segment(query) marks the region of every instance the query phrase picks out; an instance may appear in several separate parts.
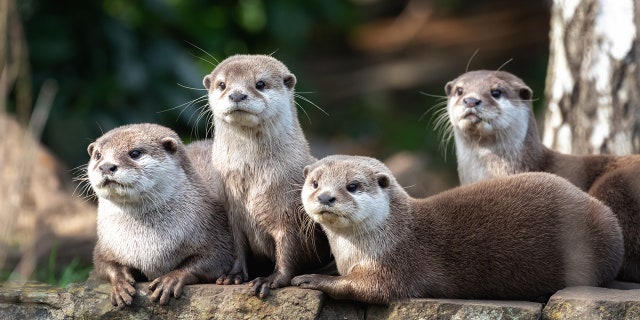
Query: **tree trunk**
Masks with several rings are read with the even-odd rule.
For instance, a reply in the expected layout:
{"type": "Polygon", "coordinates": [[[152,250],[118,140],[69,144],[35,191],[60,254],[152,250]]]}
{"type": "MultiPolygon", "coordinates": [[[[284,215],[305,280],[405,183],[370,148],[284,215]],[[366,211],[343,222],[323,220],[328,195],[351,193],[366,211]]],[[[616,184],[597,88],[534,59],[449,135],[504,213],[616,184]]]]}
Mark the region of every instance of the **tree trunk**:
{"type": "Polygon", "coordinates": [[[545,93],[546,109],[544,121],[543,144],[560,152],[578,154],[623,154],[640,153],[640,71],[638,67],[640,49],[637,39],[640,29],[640,0],[553,0],[550,39],[550,54],[545,93]]]}

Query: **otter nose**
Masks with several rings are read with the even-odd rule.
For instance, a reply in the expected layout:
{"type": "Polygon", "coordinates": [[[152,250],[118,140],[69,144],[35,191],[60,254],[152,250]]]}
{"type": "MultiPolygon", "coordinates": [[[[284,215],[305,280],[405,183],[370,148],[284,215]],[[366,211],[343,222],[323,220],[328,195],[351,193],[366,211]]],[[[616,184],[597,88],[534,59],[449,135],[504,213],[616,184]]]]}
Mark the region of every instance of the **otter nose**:
{"type": "Polygon", "coordinates": [[[102,174],[106,174],[109,175],[115,173],[117,170],[117,165],[108,162],[99,166],[99,169],[102,174]]]}
{"type": "Polygon", "coordinates": [[[331,195],[327,193],[322,193],[324,194],[319,195],[317,199],[321,204],[329,206],[333,205],[334,201],[335,203],[336,198],[331,195]]]}
{"type": "Polygon", "coordinates": [[[482,103],[482,101],[478,99],[471,97],[467,97],[469,98],[464,98],[463,101],[464,105],[470,108],[478,106],[482,103]]]}
{"type": "Polygon", "coordinates": [[[247,97],[247,95],[241,93],[235,92],[229,95],[229,99],[234,102],[239,102],[245,100],[247,97]]]}

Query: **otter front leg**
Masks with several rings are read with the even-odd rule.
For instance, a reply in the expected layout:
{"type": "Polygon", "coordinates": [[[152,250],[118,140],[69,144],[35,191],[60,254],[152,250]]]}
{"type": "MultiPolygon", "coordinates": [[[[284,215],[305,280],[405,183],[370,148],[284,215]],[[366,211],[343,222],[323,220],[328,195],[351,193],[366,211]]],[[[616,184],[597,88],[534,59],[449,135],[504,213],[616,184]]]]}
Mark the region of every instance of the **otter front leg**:
{"type": "Polygon", "coordinates": [[[274,237],[275,247],[275,265],[274,272],[270,275],[266,277],[259,277],[249,282],[251,289],[251,293],[263,299],[269,295],[270,289],[274,289],[290,285],[291,279],[294,275],[296,268],[295,263],[295,259],[291,258],[291,255],[296,254],[296,250],[290,245],[295,241],[287,241],[281,236],[279,237],[274,237]]]}
{"type": "Polygon", "coordinates": [[[296,276],[291,280],[291,284],[298,287],[322,291],[334,299],[346,299],[359,301],[367,303],[382,304],[387,304],[391,301],[390,293],[390,288],[386,288],[380,284],[375,275],[361,275],[353,272],[345,276],[333,276],[317,274],[312,274],[296,276]]]}
{"type": "Polygon", "coordinates": [[[135,280],[133,274],[132,269],[116,262],[104,260],[100,254],[96,254],[94,261],[96,271],[104,278],[108,279],[111,284],[112,288],[110,296],[111,304],[120,308],[130,305],[136,292],[135,286],[135,280]]]}
{"type": "Polygon", "coordinates": [[[248,244],[243,232],[239,229],[235,227],[237,223],[233,226],[234,244],[234,252],[236,257],[232,269],[228,273],[221,276],[216,280],[216,284],[223,285],[240,284],[248,280],[248,269],[246,259],[246,255],[248,244]]]}
{"type": "Polygon", "coordinates": [[[248,271],[247,267],[246,258],[244,254],[237,254],[233,267],[229,273],[221,276],[216,280],[216,284],[223,285],[240,284],[248,280],[248,271]]]}

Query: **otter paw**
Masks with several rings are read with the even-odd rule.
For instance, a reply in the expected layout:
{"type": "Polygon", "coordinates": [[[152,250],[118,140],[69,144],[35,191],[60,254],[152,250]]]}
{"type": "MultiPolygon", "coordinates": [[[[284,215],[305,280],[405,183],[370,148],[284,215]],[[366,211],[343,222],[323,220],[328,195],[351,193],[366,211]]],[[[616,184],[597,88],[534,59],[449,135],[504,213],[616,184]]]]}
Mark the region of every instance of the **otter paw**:
{"type": "Polygon", "coordinates": [[[111,304],[120,308],[124,308],[124,307],[132,304],[133,298],[136,292],[136,290],[134,286],[135,282],[133,281],[131,282],[127,280],[120,280],[112,284],[112,291],[110,296],[111,300],[111,304]]]}
{"type": "Polygon", "coordinates": [[[151,301],[157,302],[161,305],[164,305],[168,303],[172,295],[177,299],[181,296],[184,285],[184,281],[180,278],[179,278],[166,275],[156,279],[150,283],[148,288],[152,293],[150,297],[151,301]]]}
{"type": "Polygon", "coordinates": [[[302,275],[294,277],[291,281],[292,286],[297,286],[302,288],[315,289],[317,286],[318,281],[317,276],[312,274],[307,274],[309,275],[302,275]]]}
{"type": "Polygon", "coordinates": [[[290,280],[282,277],[278,277],[275,273],[270,276],[266,277],[259,277],[249,282],[249,286],[251,287],[250,292],[253,295],[255,295],[262,299],[266,298],[270,294],[270,289],[274,289],[282,287],[290,284],[290,280]]]}
{"type": "Polygon", "coordinates": [[[243,283],[246,279],[244,279],[240,273],[236,274],[229,274],[220,276],[216,281],[216,284],[221,285],[234,285],[232,284],[238,285],[243,283]]]}
{"type": "Polygon", "coordinates": [[[259,277],[249,282],[249,286],[251,287],[250,292],[250,294],[257,296],[262,299],[263,299],[268,296],[270,289],[271,282],[268,279],[268,277],[259,277]]]}

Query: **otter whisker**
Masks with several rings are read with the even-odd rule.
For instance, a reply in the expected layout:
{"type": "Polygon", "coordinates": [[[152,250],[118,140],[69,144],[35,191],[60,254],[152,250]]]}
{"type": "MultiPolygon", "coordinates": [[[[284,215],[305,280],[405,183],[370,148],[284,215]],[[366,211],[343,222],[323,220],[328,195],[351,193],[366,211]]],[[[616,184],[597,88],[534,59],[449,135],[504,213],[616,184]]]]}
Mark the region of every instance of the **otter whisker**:
{"type": "Polygon", "coordinates": [[[310,124],[311,122],[311,120],[308,114],[304,108],[296,101],[293,102],[303,111],[303,112],[309,121],[310,124]]]}
{"type": "Polygon", "coordinates": [[[442,108],[433,115],[436,116],[433,127],[433,131],[437,133],[440,141],[439,148],[443,155],[445,163],[446,162],[448,151],[448,147],[450,144],[450,142],[453,138],[453,128],[450,122],[449,115],[446,108],[442,108]]]}
{"type": "Polygon", "coordinates": [[[267,55],[272,56],[279,51],[279,48],[276,49],[269,54],[267,55]]]}
{"type": "MultiPolygon", "coordinates": [[[[198,135],[198,128],[197,124],[201,122],[204,117],[208,117],[211,115],[208,111],[208,102],[206,105],[200,106],[198,110],[198,114],[194,123],[192,135],[193,134],[195,133],[196,138],[198,135]]],[[[210,132],[209,132],[211,125],[211,123],[208,118],[207,118],[205,126],[205,137],[208,137],[210,132]]]]}
{"type": "Polygon", "coordinates": [[[209,100],[205,97],[200,97],[198,98],[193,100],[188,104],[184,107],[178,115],[178,119],[179,119],[183,112],[188,108],[201,102],[209,100]]]}
{"type": "Polygon", "coordinates": [[[214,117],[213,113],[208,113],[207,120],[206,120],[208,124],[206,127],[206,136],[209,137],[213,136],[213,129],[214,117]]]}
{"type": "MultiPolygon", "coordinates": [[[[439,102],[434,105],[426,110],[420,117],[418,121],[421,121],[424,117],[426,115],[435,109],[437,109],[436,112],[434,113],[442,112],[438,110],[441,110],[436,108],[440,108],[442,106],[447,104],[447,101],[442,101],[440,102],[439,102]]],[[[441,109],[446,111],[446,108],[443,108],[441,109]]]]}
{"type": "Polygon", "coordinates": [[[442,99],[446,99],[449,98],[445,95],[440,95],[430,94],[423,91],[420,91],[419,93],[426,96],[434,98],[442,99]]]}
{"type": "Polygon", "coordinates": [[[87,200],[96,196],[90,193],[92,189],[87,172],[88,164],[83,164],[69,170],[72,174],[72,181],[77,183],[74,188],[72,195],[81,197],[87,200]]]}
{"type": "Polygon", "coordinates": [[[203,95],[205,96],[201,96],[194,99],[181,104],[177,106],[171,108],[158,111],[156,112],[158,113],[162,113],[177,109],[183,107],[187,108],[188,107],[194,104],[202,101],[207,99],[208,98],[207,95],[203,95]]]}
{"type": "Polygon", "coordinates": [[[329,113],[328,113],[323,109],[313,102],[307,98],[301,95],[299,91],[298,93],[295,93],[294,96],[312,105],[326,115],[329,116],[329,113]]]}
{"type": "Polygon", "coordinates": [[[450,126],[450,122],[449,115],[446,111],[442,112],[441,112],[437,114],[436,113],[436,118],[433,122],[432,120],[433,126],[433,131],[439,131],[442,129],[446,130],[448,125],[449,126],[450,126]]]}
{"type": "Polygon", "coordinates": [[[205,88],[200,88],[192,87],[180,84],[181,83],[175,83],[179,86],[183,88],[190,89],[190,90],[203,91],[207,91],[207,89],[205,88]]]}
{"type": "Polygon", "coordinates": [[[212,55],[203,49],[196,45],[190,42],[185,40],[188,44],[196,48],[210,57],[216,62],[214,63],[213,63],[203,58],[199,57],[196,57],[210,64],[214,67],[218,65],[216,64],[219,64],[219,61],[212,55]]]}
{"type": "Polygon", "coordinates": [[[511,58],[509,59],[500,66],[495,72],[499,71],[509,63],[515,59],[511,58]]]}
{"type": "Polygon", "coordinates": [[[472,55],[469,59],[467,63],[465,68],[465,72],[468,72],[470,65],[472,61],[479,51],[480,49],[479,47],[472,55]]]}

